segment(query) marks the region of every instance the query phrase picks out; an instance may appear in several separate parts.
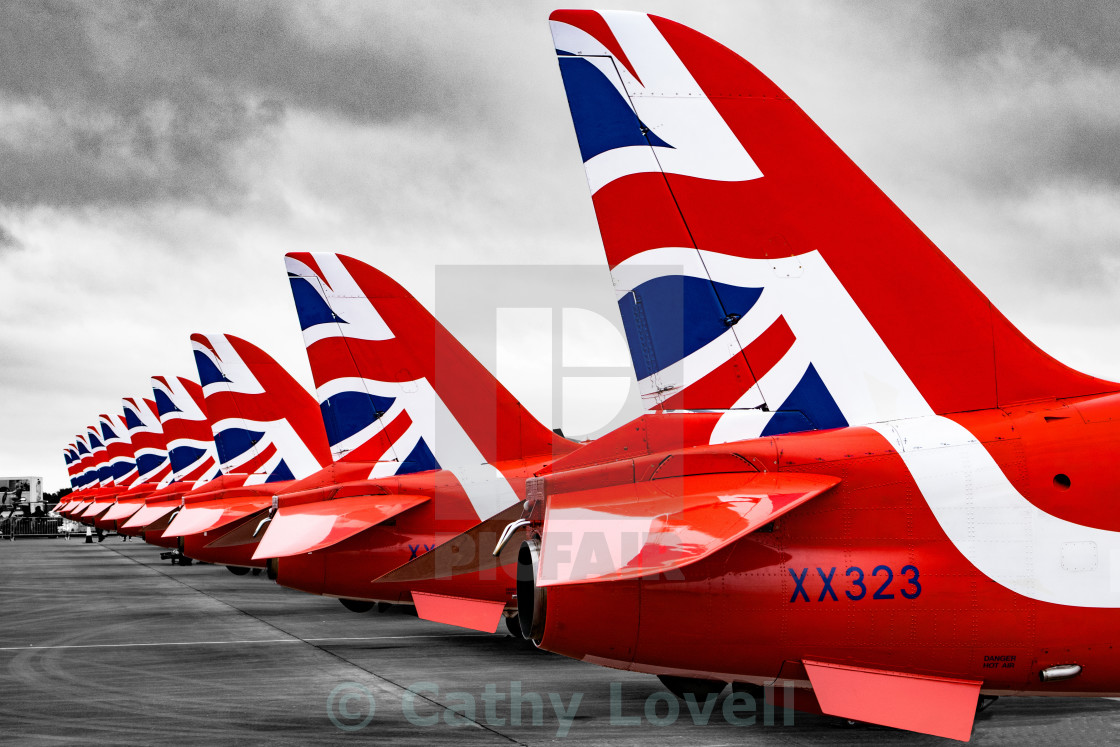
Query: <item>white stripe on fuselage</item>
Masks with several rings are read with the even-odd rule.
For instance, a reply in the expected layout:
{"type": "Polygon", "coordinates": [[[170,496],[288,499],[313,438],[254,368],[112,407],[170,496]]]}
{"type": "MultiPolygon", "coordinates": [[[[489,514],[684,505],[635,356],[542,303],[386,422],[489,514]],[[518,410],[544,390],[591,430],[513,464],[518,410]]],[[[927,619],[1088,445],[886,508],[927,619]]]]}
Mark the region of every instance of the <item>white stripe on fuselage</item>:
{"type": "Polygon", "coordinates": [[[1013,486],[987,450],[966,428],[943,416],[929,416],[869,426],[883,435],[898,451],[943,531],[968,560],[989,579],[1023,596],[1050,603],[1082,607],[1120,608],[1120,533],[1088,527],[1054,517],[1030,503],[1013,486]]]}

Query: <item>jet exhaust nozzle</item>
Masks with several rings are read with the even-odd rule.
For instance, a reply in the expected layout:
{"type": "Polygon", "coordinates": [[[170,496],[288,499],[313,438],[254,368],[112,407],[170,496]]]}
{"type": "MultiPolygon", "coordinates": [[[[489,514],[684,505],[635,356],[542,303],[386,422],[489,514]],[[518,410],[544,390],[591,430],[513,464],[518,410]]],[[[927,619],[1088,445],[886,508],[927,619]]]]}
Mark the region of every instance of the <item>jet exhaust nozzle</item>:
{"type": "Polygon", "coordinates": [[[538,646],[543,637],[545,619],[547,590],[537,586],[536,581],[540,555],[540,541],[534,537],[522,542],[518,555],[516,586],[518,618],[522,637],[531,640],[538,646]]]}

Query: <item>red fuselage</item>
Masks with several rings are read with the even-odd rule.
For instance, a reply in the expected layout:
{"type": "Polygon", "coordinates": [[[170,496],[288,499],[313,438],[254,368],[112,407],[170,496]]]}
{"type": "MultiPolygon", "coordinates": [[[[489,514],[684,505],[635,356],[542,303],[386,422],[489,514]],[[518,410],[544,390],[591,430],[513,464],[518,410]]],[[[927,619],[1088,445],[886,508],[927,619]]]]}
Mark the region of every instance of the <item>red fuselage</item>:
{"type": "MultiPolygon", "coordinates": [[[[373,583],[380,577],[477,525],[480,520],[460,483],[450,471],[438,470],[370,480],[371,502],[377,499],[376,491],[430,496],[430,500],[335,545],[309,553],[279,558],[276,562],[276,579],[281,585],[311,593],[359,600],[410,603],[414,583],[373,583]]],[[[422,587],[425,591],[512,603],[514,573],[511,567],[480,574],[467,569],[449,568],[446,575],[424,581],[422,587]]],[[[525,479],[545,464],[543,460],[518,461],[495,465],[519,497],[525,499],[525,479]]]]}
{"type": "MultiPolygon", "coordinates": [[[[768,531],[756,531],[666,578],[652,575],[638,580],[547,586],[544,625],[537,639],[541,648],[608,666],[659,674],[762,683],[779,678],[805,680],[802,660],[811,659],[983,681],[985,693],[1103,694],[1120,692],[1120,649],[1112,648],[1120,622],[1120,609],[1054,604],[1018,594],[984,575],[947,536],[900,455],[884,437],[869,427],[851,427],[828,431],[791,434],[724,445],[769,471],[823,474],[842,478],[837,487],[773,522],[768,531]],[[1041,669],[1072,662],[1084,667],[1081,676],[1062,682],[1040,682],[1041,669]]],[[[1120,514],[1113,507],[1113,453],[1120,438],[1120,394],[951,416],[981,442],[1008,480],[1037,509],[1070,522],[1107,530],[1120,530],[1120,514]]]]}

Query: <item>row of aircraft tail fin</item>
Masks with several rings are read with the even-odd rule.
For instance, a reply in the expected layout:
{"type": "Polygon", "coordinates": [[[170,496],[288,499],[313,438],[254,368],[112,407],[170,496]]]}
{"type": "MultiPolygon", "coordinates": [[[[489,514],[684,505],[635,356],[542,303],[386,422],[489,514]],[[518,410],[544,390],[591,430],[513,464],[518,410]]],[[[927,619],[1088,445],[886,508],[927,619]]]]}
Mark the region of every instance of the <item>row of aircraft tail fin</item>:
{"type": "MultiPolygon", "coordinates": [[[[343,255],[298,253],[285,258],[318,397],[313,397],[265,351],[234,335],[191,335],[198,378],[154,376],[151,397],[124,398],[120,417],[104,415],[63,452],[73,489],[96,486],[123,489],[153,484],[165,490],[198,488],[235,475],[246,485],[303,479],[336,462],[369,465],[368,478],[443,468],[462,473],[465,480],[483,466],[569,452],[576,446],[545,427],[406,290],[376,269],[343,255]]],[[[517,500],[512,492],[500,499],[502,508],[517,500]]]]}

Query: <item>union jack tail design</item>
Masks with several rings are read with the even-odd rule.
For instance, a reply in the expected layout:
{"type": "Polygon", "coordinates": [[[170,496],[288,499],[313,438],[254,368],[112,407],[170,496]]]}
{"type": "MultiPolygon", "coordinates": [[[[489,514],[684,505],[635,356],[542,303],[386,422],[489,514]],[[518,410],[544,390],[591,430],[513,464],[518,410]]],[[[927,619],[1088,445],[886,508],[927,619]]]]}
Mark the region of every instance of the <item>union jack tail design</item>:
{"type": "Polygon", "coordinates": [[[143,398],[123,398],[122,409],[130,440],[132,441],[137,469],[137,476],[132,488],[148,484],[161,486],[170,482],[172,470],[167,451],[167,440],[163,432],[154,400],[143,398]]]}
{"type": "Polygon", "coordinates": [[[994,407],[1034,399],[1115,391],[1118,386],[1068,369],[1031,344],[777,86],[739,56],[698,32],[666,19],[638,13],[561,10],[549,19],[564,84],[642,396],[651,410],[723,410],[711,441],[994,407]]]}
{"type": "Polygon", "coordinates": [[[87,433],[76,435],[75,448],[77,459],[77,474],[76,479],[80,490],[94,486],[97,476],[94,466],[94,457],[88,446],[87,433]]]}
{"type": "Polygon", "coordinates": [[[72,490],[79,490],[78,480],[80,475],[79,468],[79,459],[76,444],[72,443],[67,446],[64,450],[64,459],[70,484],[72,490]]]}
{"type": "Polygon", "coordinates": [[[286,256],[287,269],[328,437],[336,460],[378,462],[370,477],[445,468],[452,471],[471,495],[473,486],[489,485],[494,492],[485,498],[471,497],[480,516],[489,516],[518,500],[495,466],[500,463],[568,453],[575,446],[541,424],[406,290],[378,270],[347,256],[332,254],[293,253],[286,256]]]}
{"type": "Polygon", "coordinates": [[[117,487],[128,487],[136,478],[136,465],[133,446],[123,416],[117,415],[100,414],[98,425],[106,450],[106,460],[103,468],[105,477],[102,482],[117,487]]]}
{"type": "Polygon", "coordinates": [[[99,425],[91,425],[86,428],[86,437],[90,450],[91,460],[88,469],[92,479],[90,486],[94,488],[108,487],[111,483],[111,477],[108,467],[108,453],[99,425]]]}
{"type": "Polygon", "coordinates": [[[316,401],[274,360],[262,350],[242,339],[229,335],[194,335],[191,339],[207,412],[223,474],[248,474],[247,485],[297,479],[309,476],[331,463],[331,454],[316,401]]]}
{"type": "Polygon", "coordinates": [[[172,482],[188,482],[197,487],[221,476],[217,454],[211,430],[204,411],[204,399],[201,386],[185,377],[152,377],[153,394],[166,442],[173,475],[172,482]]]}

